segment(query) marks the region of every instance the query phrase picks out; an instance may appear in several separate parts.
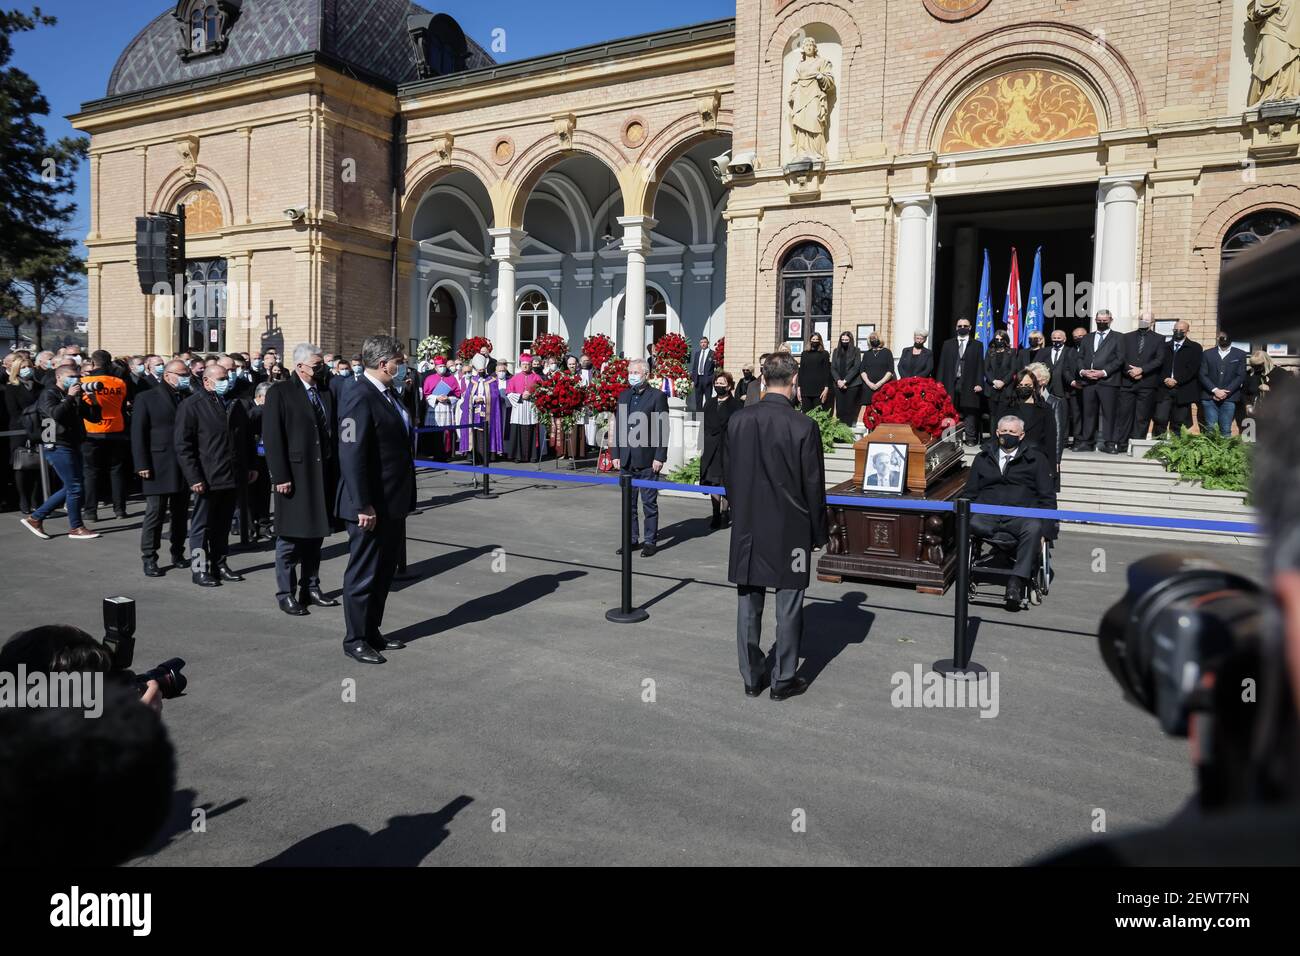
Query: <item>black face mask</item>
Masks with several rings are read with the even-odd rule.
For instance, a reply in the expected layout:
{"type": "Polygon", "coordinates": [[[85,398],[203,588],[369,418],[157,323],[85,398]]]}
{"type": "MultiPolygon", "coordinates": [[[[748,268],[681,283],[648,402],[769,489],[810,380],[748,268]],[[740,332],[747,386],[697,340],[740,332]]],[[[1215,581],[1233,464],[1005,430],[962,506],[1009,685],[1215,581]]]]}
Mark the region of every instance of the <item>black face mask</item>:
{"type": "Polygon", "coordinates": [[[1003,350],[1007,348],[1007,344],[1006,340],[998,339],[994,343],[994,347],[999,350],[1003,350]]]}
{"type": "Polygon", "coordinates": [[[841,340],[839,344],[841,348],[846,349],[851,346],[851,340],[841,340]]]}
{"type": "Polygon", "coordinates": [[[1103,333],[1108,332],[1111,323],[1107,322],[1103,323],[1099,322],[1097,325],[1097,330],[1103,333]]]}
{"type": "Polygon", "coordinates": [[[326,366],[322,365],[312,369],[312,380],[315,385],[320,386],[326,382],[328,373],[326,366]]]}
{"type": "Polygon", "coordinates": [[[969,336],[970,331],[969,327],[963,327],[959,326],[957,329],[957,335],[960,337],[965,337],[969,336]]]}
{"type": "Polygon", "coordinates": [[[1034,390],[1032,386],[1021,385],[1016,387],[1016,396],[1022,400],[1030,398],[1033,394],[1034,390]]]}
{"type": "Polygon", "coordinates": [[[1226,336],[1220,335],[1217,340],[1219,348],[1224,349],[1228,348],[1231,344],[1230,339],[1226,336]]]}
{"type": "Polygon", "coordinates": [[[715,393],[719,396],[724,396],[728,393],[729,389],[727,386],[715,386],[715,393]]]}
{"type": "Polygon", "coordinates": [[[809,350],[814,351],[821,349],[821,343],[817,341],[811,341],[809,345],[809,350]]]}
{"type": "Polygon", "coordinates": [[[1176,329],[1173,333],[1173,339],[1176,341],[1181,341],[1185,340],[1186,336],[1185,332],[1176,329]]]}
{"type": "Polygon", "coordinates": [[[869,343],[869,347],[872,349],[877,349],[881,346],[879,340],[872,339],[869,343]]]}
{"type": "Polygon", "coordinates": [[[1022,436],[1007,434],[1000,434],[997,436],[999,445],[1003,448],[1008,450],[1012,450],[1018,447],[1022,440],[1022,436]]]}

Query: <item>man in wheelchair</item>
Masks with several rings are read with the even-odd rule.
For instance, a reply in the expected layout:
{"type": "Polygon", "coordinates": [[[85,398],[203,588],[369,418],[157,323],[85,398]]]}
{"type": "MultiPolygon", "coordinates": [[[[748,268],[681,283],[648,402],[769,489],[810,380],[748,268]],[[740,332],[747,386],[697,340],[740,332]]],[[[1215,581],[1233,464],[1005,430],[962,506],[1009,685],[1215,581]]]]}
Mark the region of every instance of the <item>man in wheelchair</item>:
{"type": "MultiPolygon", "coordinates": [[[[1006,415],[997,422],[995,439],[986,443],[972,462],[969,478],[962,494],[976,504],[1031,508],[1056,509],[1051,459],[1036,447],[1024,443],[1024,423],[1018,416],[1006,415]]],[[[1035,518],[974,514],[971,518],[971,533],[977,539],[993,539],[1005,535],[1015,540],[1015,560],[1007,579],[1005,597],[1007,609],[1018,610],[1022,605],[1025,588],[1034,573],[1042,541],[1055,537],[1056,523],[1035,518]]]]}

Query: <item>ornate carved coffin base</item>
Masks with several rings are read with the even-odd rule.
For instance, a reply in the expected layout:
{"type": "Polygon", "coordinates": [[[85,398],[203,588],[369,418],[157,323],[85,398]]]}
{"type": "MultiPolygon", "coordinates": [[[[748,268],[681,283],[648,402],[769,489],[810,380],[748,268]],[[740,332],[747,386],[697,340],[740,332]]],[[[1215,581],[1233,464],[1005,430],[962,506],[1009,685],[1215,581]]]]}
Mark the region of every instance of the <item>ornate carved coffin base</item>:
{"type": "MultiPolygon", "coordinates": [[[[910,586],[923,593],[942,594],[951,583],[955,574],[955,531],[953,514],[906,510],[884,506],[858,507],[846,505],[827,505],[830,541],[817,563],[817,578],[836,584],[846,580],[910,586]]],[[[933,485],[928,495],[910,494],[899,496],[900,500],[949,500],[957,495],[965,485],[969,469],[962,467],[933,485]]],[[[866,498],[852,479],[829,489],[829,495],[866,498]]]]}

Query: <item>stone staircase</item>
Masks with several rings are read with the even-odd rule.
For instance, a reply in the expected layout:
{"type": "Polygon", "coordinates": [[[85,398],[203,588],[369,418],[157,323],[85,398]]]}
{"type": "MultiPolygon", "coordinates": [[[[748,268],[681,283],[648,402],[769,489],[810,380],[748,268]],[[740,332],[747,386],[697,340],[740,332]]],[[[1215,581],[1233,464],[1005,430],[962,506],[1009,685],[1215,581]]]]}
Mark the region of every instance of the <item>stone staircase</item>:
{"type": "MultiPolygon", "coordinates": [[[[1105,514],[1173,517],[1246,523],[1257,519],[1242,493],[1204,489],[1198,483],[1181,481],[1178,475],[1166,472],[1159,462],[1142,458],[1155,441],[1134,441],[1125,456],[1065,451],[1062,463],[1062,481],[1058,499],[1059,509],[1105,514]]],[[[1147,537],[1162,540],[1249,544],[1261,544],[1259,537],[1226,532],[1183,531],[1107,524],[1103,522],[1084,524],[1071,522],[1062,526],[1065,531],[1147,537]]],[[[854,459],[852,445],[839,445],[826,457],[826,481],[828,488],[853,476],[854,459]]],[[[974,457],[974,449],[966,453],[967,461],[974,457]]]]}

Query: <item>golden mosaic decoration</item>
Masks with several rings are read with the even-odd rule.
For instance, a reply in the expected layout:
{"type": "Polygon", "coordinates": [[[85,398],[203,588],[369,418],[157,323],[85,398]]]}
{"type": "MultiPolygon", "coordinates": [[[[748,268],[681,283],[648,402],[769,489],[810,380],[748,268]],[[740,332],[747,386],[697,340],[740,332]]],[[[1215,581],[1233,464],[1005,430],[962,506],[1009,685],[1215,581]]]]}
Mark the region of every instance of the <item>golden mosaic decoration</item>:
{"type": "Polygon", "coordinates": [[[1098,117],[1089,99],[1077,83],[1066,76],[1048,69],[1019,69],[985,80],[968,93],[951,116],[940,140],[940,153],[1017,146],[1095,136],[1099,131],[1098,117]]]}
{"type": "Polygon", "coordinates": [[[209,188],[199,188],[190,191],[183,197],[182,202],[186,210],[185,228],[187,234],[219,231],[224,225],[222,210],[215,194],[209,188]]]}

